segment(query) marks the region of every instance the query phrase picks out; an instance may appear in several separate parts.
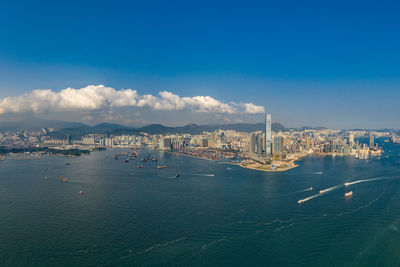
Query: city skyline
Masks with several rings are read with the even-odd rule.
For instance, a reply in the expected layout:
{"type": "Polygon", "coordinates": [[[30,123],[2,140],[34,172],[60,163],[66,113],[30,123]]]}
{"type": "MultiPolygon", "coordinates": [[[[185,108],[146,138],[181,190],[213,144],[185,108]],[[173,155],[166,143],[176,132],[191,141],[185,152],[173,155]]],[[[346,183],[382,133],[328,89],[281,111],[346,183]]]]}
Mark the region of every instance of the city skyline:
{"type": "MultiPolygon", "coordinates": [[[[91,86],[105,85],[118,91],[130,88],[142,96],[147,95],[160,98],[159,93],[166,91],[181,98],[208,97],[225,105],[247,103],[264,108],[274,115],[274,120],[290,127],[317,126],[346,129],[353,128],[400,128],[398,99],[400,98],[400,79],[396,65],[400,55],[397,50],[400,40],[396,32],[399,25],[396,12],[397,3],[386,4],[346,2],[320,3],[314,0],[303,3],[250,3],[243,5],[236,3],[187,3],[178,1],[170,4],[155,1],[151,3],[99,3],[94,6],[87,3],[70,2],[61,4],[44,1],[40,3],[5,3],[0,11],[0,36],[0,102],[8,97],[17,98],[39,89],[48,89],[56,95],[68,88],[82,89],[91,86]]],[[[249,122],[259,122],[261,116],[247,113],[233,114],[220,113],[218,109],[205,113],[195,112],[191,109],[165,110],[131,107],[120,107],[103,110],[62,109],[37,112],[35,117],[79,121],[91,124],[104,121],[133,125],[160,123],[168,125],[249,122]]],[[[0,121],[24,119],[27,114],[7,113],[0,115],[0,121]]],[[[48,103],[37,99],[38,104],[48,103]]]]}

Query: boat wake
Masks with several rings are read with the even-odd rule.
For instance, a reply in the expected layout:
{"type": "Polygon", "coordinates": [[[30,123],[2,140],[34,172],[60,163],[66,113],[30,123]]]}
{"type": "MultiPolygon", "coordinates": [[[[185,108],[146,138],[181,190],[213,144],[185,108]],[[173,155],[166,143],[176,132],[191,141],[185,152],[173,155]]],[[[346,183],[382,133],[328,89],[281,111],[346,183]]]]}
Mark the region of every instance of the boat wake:
{"type": "Polygon", "coordinates": [[[314,195],[313,195],[309,197],[299,200],[298,203],[300,204],[308,201],[321,196],[321,194],[316,194],[314,195]]]}
{"type": "Polygon", "coordinates": [[[342,185],[338,185],[336,186],[335,186],[325,189],[319,191],[319,194],[316,194],[311,196],[304,199],[299,200],[298,203],[299,204],[306,202],[310,200],[318,197],[326,193],[334,190],[338,188],[344,186],[342,185]]]}
{"type": "Polygon", "coordinates": [[[297,191],[296,193],[304,192],[311,191],[314,189],[311,187],[309,188],[297,191]]]}
{"type": "Polygon", "coordinates": [[[339,185],[335,186],[322,190],[319,191],[320,194],[323,194],[334,190],[340,187],[342,187],[342,185],[339,185]]]}
{"type": "Polygon", "coordinates": [[[312,174],[317,175],[321,175],[324,173],[321,171],[317,172],[313,172],[312,174]]]}
{"type": "Polygon", "coordinates": [[[375,181],[380,180],[387,179],[389,178],[374,178],[370,179],[366,179],[358,180],[351,182],[347,182],[344,184],[346,187],[352,185],[360,183],[363,183],[375,181]]]}

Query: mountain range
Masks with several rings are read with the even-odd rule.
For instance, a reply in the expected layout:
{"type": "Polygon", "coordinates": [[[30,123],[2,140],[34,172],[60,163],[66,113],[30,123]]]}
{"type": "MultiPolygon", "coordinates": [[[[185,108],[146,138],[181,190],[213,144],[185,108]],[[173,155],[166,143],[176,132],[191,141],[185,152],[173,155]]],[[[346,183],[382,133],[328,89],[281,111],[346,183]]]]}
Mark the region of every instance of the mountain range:
{"type": "MultiPolygon", "coordinates": [[[[136,135],[144,132],[150,134],[175,134],[179,133],[200,134],[205,131],[211,132],[219,129],[226,130],[233,130],[241,132],[247,132],[264,131],[265,123],[246,123],[224,124],[219,124],[201,125],[191,124],[184,126],[174,127],[170,127],[159,124],[153,124],[141,127],[130,127],[117,124],[107,123],[103,123],[92,126],[77,122],[60,121],[52,120],[45,120],[34,118],[32,119],[26,119],[21,121],[5,122],[0,123],[0,132],[27,130],[40,130],[43,128],[53,128],[55,131],[49,134],[54,138],[59,139],[63,139],[68,135],[75,139],[91,133],[113,135],[120,135],[124,134],[129,135],[136,135]]],[[[271,126],[274,132],[291,130],[283,125],[277,122],[273,122],[271,126]]],[[[310,127],[303,127],[302,130],[307,129],[325,129],[322,127],[314,128],[310,127]]]]}

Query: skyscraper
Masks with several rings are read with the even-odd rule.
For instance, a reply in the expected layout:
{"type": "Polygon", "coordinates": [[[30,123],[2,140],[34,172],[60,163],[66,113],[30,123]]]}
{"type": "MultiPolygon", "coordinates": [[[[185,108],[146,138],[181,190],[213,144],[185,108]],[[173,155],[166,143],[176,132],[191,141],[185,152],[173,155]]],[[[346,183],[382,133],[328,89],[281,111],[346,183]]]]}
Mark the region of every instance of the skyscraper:
{"type": "Polygon", "coordinates": [[[371,131],[370,134],[370,147],[373,148],[375,146],[374,141],[374,135],[371,131]]]}
{"type": "Polygon", "coordinates": [[[255,153],[256,137],[255,133],[251,133],[250,135],[249,146],[249,152],[254,153],[255,153]]]}
{"type": "Polygon", "coordinates": [[[271,114],[266,114],[265,117],[265,140],[266,148],[265,146],[266,157],[269,158],[270,158],[271,154],[272,136],[271,129],[271,114]]]}
{"type": "Polygon", "coordinates": [[[349,144],[351,148],[354,144],[354,135],[351,131],[350,133],[349,136],[349,144]]]}

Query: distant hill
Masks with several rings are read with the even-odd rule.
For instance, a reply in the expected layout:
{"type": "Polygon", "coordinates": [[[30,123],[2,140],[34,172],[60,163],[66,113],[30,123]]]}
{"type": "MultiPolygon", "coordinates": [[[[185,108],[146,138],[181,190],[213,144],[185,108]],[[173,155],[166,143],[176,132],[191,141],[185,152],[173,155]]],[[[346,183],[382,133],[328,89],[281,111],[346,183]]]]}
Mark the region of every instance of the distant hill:
{"type": "MultiPolygon", "coordinates": [[[[136,135],[142,132],[150,134],[176,134],[180,133],[199,134],[205,131],[211,132],[219,129],[226,130],[232,130],[244,132],[263,131],[265,126],[263,123],[258,123],[254,124],[248,123],[244,123],[220,125],[202,125],[190,124],[185,126],[175,127],[170,127],[159,124],[153,124],[138,128],[130,128],[115,124],[102,123],[94,126],[70,127],[61,129],[50,134],[54,138],[59,139],[63,139],[68,135],[75,139],[80,138],[85,135],[93,133],[97,134],[118,135],[126,134],[127,135],[136,135]]],[[[272,131],[284,131],[288,130],[286,127],[279,123],[272,123],[272,131]]]]}
{"type": "MultiPolygon", "coordinates": [[[[177,134],[181,133],[196,134],[200,134],[205,131],[212,132],[216,130],[233,130],[241,132],[247,132],[264,131],[265,125],[264,123],[246,123],[224,124],[217,124],[203,125],[189,124],[184,126],[174,127],[170,127],[159,124],[153,124],[137,128],[129,127],[118,124],[108,123],[103,123],[91,126],[82,123],[65,121],[47,120],[33,118],[15,122],[4,122],[0,123],[0,132],[26,130],[40,130],[43,128],[54,128],[55,132],[50,133],[50,137],[57,139],[65,139],[68,134],[74,139],[78,139],[88,134],[127,135],[137,135],[143,132],[150,134],[177,134]]],[[[291,130],[278,122],[273,122],[271,126],[273,132],[286,131],[291,130]]],[[[308,127],[293,130],[318,129],[326,129],[323,127],[318,127],[316,128],[308,127]]]]}
{"type": "Polygon", "coordinates": [[[88,134],[109,134],[114,131],[116,131],[119,129],[127,128],[124,126],[118,124],[104,123],[103,123],[92,126],[84,125],[80,127],[73,127],[63,128],[49,134],[52,138],[59,139],[65,139],[66,136],[69,135],[74,139],[80,138],[88,134]]]}
{"type": "MultiPolygon", "coordinates": [[[[154,124],[138,128],[123,129],[123,128],[113,131],[113,134],[132,134],[141,132],[145,132],[151,134],[172,134],[179,133],[200,134],[205,131],[212,132],[219,129],[226,130],[233,130],[241,132],[246,132],[263,131],[266,126],[262,123],[257,123],[253,124],[249,123],[239,123],[235,124],[230,124],[202,125],[190,124],[185,126],[175,127],[169,127],[158,124],[154,124]]],[[[279,123],[272,123],[271,127],[273,131],[284,131],[288,130],[286,127],[279,123]]]]}
{"type": "Polygon", "coordinates": [[[36,118],[25,119],[20,121],[0,122],[0,132],[14,131],[27,130],[31,131],[40,130],[43,128],[52,128],[58,130],[65,128],[88,127],[85,124],[77,122],[62,121],[52,120],[44,120],[36,118]]]}

